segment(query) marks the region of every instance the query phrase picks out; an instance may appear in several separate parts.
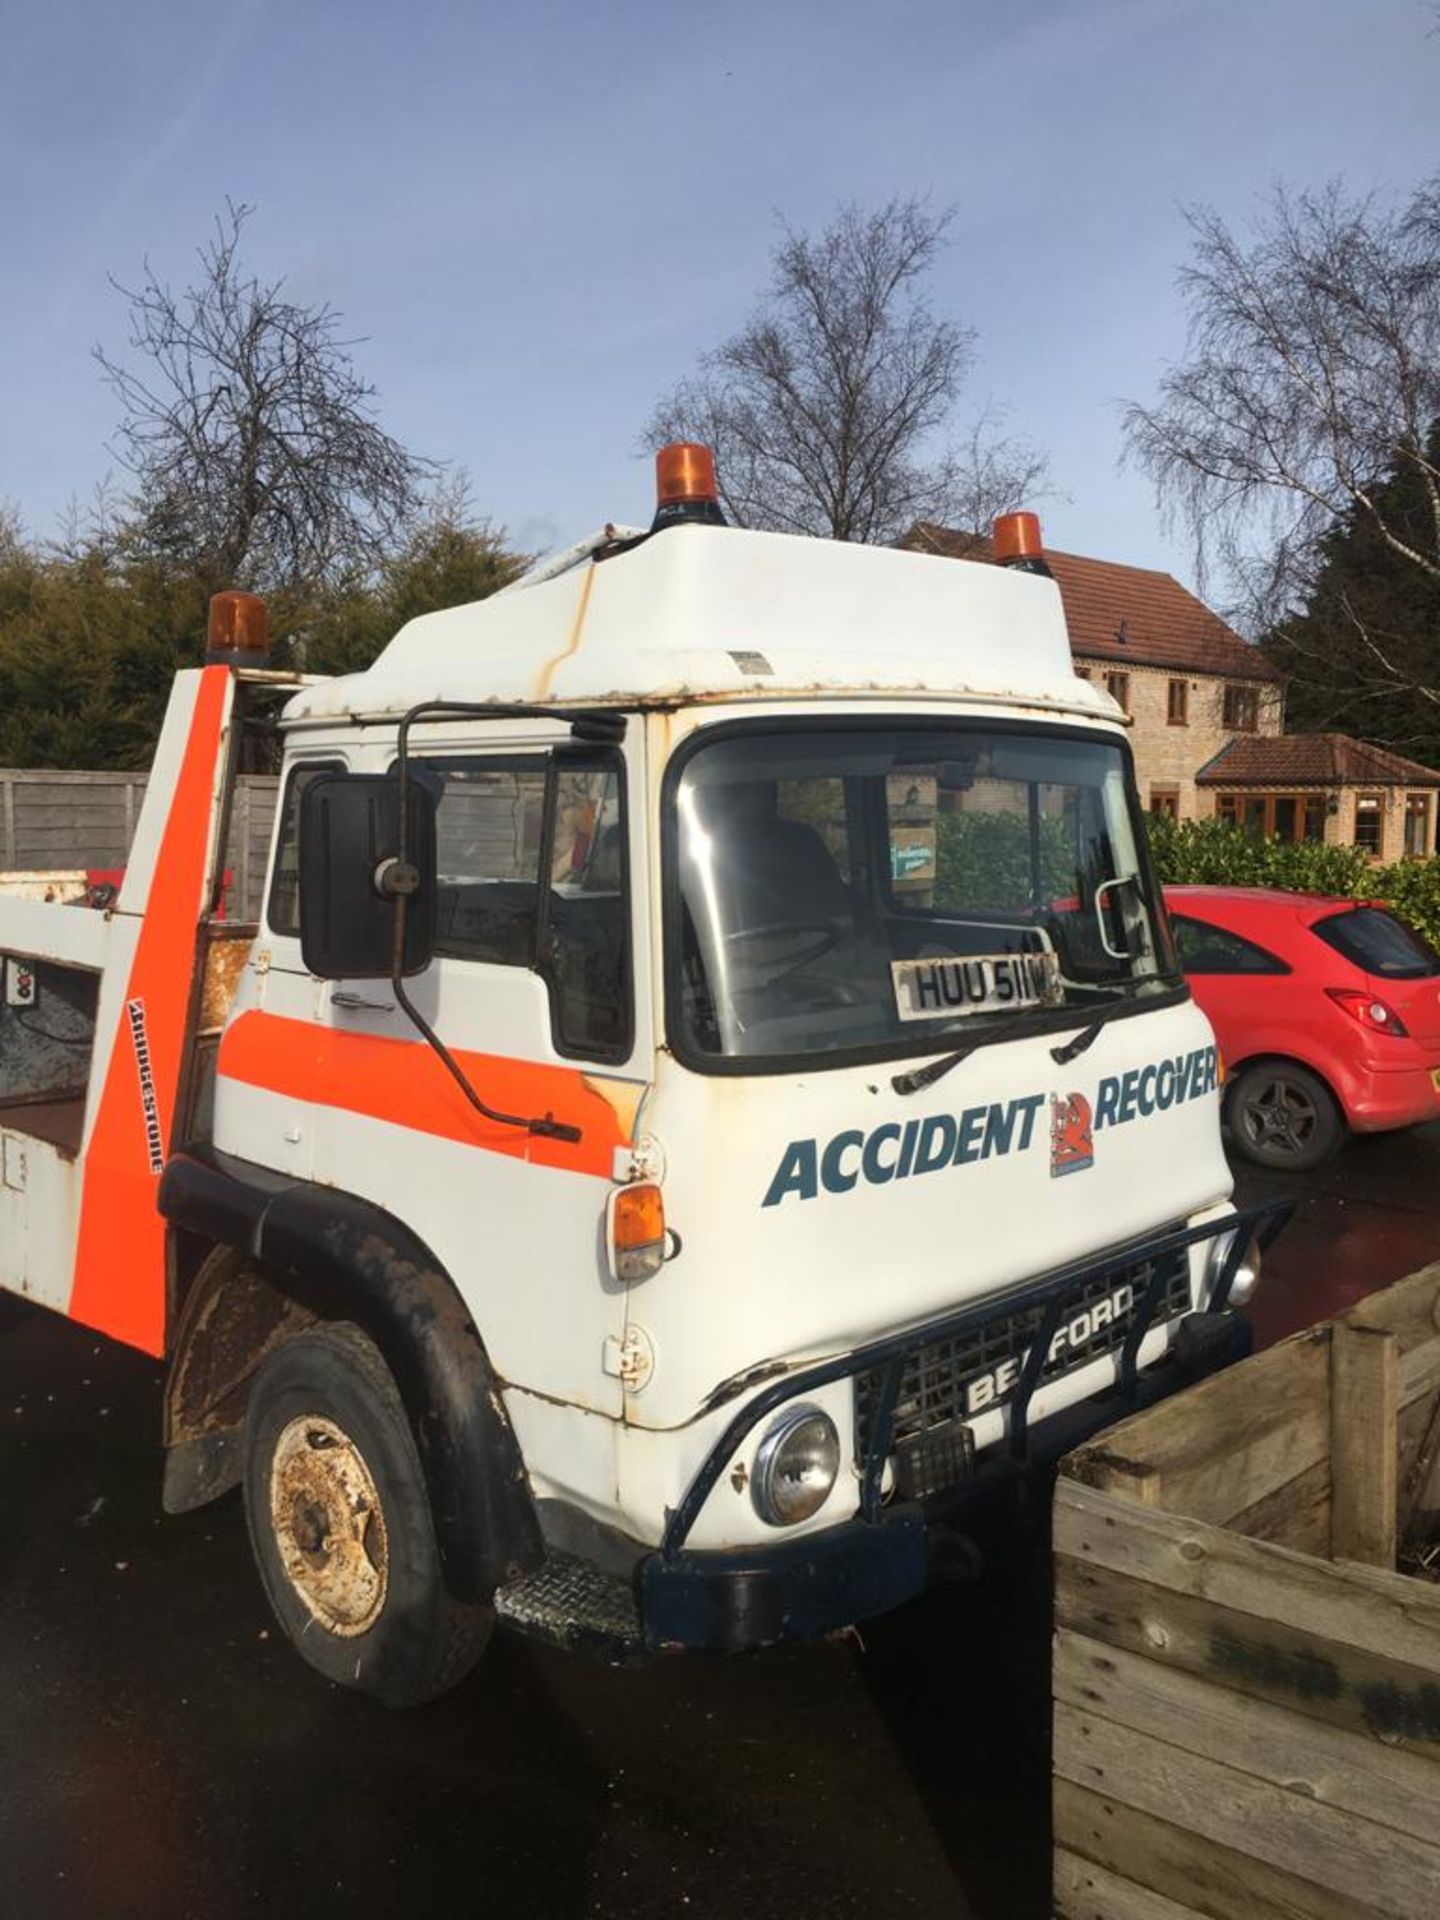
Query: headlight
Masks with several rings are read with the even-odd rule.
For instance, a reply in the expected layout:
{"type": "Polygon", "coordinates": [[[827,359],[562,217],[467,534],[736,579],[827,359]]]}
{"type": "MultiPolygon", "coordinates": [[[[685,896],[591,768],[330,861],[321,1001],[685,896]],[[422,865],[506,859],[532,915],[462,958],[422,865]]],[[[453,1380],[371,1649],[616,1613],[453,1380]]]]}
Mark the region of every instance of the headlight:
{"type": "Polygon", "coordinates": [[[753,1504],[761,1519],[771,1526],[791,1525],[812,1517],[825,1502],[836,1480],[840,1463],[840,1445],[836,1426],[827,1413],[814,1405],[802,1404],[785,1409],[767,1429],[756,1452],[751,1482],[753,1504]]]}
{"type": "MultiPolygon", "coordinates": [[[[1262,1256],[1258,1240],[1252,1237],[1236,1265],[1226,1305],[1230,1307],[1241,1307],[1249,1303],[1257,1291],[1261,1276],[1262,1256]]],[[[1237,1230],[1219,1235],[1212,1243],[1207,1268],[1207,1305],[1211,1300],[1237,1236],[1237,1230]]]]}

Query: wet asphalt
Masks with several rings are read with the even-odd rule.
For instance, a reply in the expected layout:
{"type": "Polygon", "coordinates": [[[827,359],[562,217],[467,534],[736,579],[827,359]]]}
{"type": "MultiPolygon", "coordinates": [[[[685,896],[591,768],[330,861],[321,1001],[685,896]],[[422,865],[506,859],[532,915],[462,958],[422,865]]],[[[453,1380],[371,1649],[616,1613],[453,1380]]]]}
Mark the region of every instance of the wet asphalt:
{"type": "MultiPolygon", "coordinates": [[[[1048,1591],[1042,1540],[1024,1541],[979,1589],[948,1589],[868,1627],[859,1638],[730,1659],[691,1657],[624,1674],[498,1635],[476,1674],[448,1700],[402,1715],[326,1686],[295,1659],[272,1625],[251,1568],[238,1498],[182,1519],[160,1514],[159,1370],[63,1321],[0,1297],[0,1920],[228,1920],[231,1915],[319,1916],[672,1916],[795,1920],[844,1915],[1040,1920],[1048,1911],[1048,1591]]],[[[1413,1134],[1352,1143],[1333,1164],[1306,1178],[1241,1178],[1242,1197],[1287,1192],[1297,1215],[1273,1254],[1254,1320],[1262,1342],[1309,1324],[1440,1255],[1440,1124],[1413,1134]]]]}

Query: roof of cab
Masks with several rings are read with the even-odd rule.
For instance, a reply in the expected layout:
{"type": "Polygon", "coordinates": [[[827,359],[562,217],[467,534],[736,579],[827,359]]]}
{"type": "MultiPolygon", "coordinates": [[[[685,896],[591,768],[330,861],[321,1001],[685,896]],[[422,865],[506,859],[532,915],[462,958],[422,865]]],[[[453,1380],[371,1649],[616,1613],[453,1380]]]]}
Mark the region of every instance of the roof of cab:
{"type": "Polygon", "coordinates": [[[424,700],[675,706],[695,699],[862,694],[1039,701],[1116,720],[1114,703],[1074,675],[1059,595],[1052,580],[914,552],[682,523],[607,558],[587,558],[552,577],[520,582],[490,598],[408,621],[367,671],[308,686],[288,705],[288,721],[399,714],[424,700]]]}

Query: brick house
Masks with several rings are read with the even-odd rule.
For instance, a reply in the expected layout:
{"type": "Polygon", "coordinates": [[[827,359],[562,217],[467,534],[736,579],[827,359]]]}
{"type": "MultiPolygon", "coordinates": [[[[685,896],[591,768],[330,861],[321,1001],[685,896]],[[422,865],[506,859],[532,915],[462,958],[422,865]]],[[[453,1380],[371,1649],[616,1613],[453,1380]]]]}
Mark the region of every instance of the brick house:
{"type": "Polygon", "coordinates": [[[1437,812],[1440,808],[1440,773],[1379,747],[1341,734],[1317,733],[1266,738],[1250,737],[1233,739],[1197,772],[1197,787],[1214,798],[1213,812],[1263,834],[1356,846],[1386,865],[1405,856],[1422,857],[1435,853],[1437,812]]]}
{"type": "MultiPolygon", "coordinates": [[[[1107,688],[1130,716],[1138,786],[1146,808],[1179,818],[1230,818],[1268,836],[1359,846],[1379,861],[1436,852],[1440,773],[1340,733],[1285,735],[1283,682],[1264,656],[1169,574],[1045,549],[1062,596],[1077,672],[1107,688]]],[[[957,558],[990,560],[990,541],[920,522],[902,545],[957,558]]]]}
{"type": "MultiPolygon", "coordinates": [[[[1283,728],[1283,687],[1280,677],[1260,653],[1169,574],[1047,549],[1046,556],[1061,592],[1077,672],[1107,688],[1132,719],[1131,739],[1142,803],[1181,819],[1212,815],[1214,803],[1197,788],[1196,776],[1236,735],[1279,736],[1283,728]]],[[[990,559],[990,541],[921,523],[906,537],[905,546],[958,558],[990,559]]]]}

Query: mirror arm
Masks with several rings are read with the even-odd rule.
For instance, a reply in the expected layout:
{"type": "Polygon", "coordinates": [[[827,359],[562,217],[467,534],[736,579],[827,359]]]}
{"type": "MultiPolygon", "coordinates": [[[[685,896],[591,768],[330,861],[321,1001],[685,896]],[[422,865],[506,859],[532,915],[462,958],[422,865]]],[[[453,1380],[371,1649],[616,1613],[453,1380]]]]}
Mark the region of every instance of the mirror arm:
{"type": "MultiPolygon", "coordinates": [[[[408,899],[417,891],[420,876],[409,858],[408,831],[409,809],[408,751],[409,729],[417,718],[450,713],[495,713],[494,707],[436,702],[415,707],[401,720],[397,745],[398,810],[396,858],[383,864],[374,877],[378,892],[393,900],[394,910],[390,981],[399,1006],[444,1064],[471,1106],[484,1118],[495,1124],[521,1128],[531,1135],[578,1143],[582,1137],[580,1128],[550,1116],[530,1117],[514,1115],[493,1108],[483,1101],[446,1045],[410,999],[403,980],[408,899]]],[[[619,737],[623,737],[624,716],[616,716],[621,724],[619,737]]]]}
{"type": "MultiPolygon", "coordinates": [[[[1094,910],[1102,948],[1110,958],[1123,961],[1130,960],[1135,956],[1127,949],[1118,949],[1111,944],[1105,925],[1104,910],[1106,896],[1112,891],[1127,885],[1135,885],[1135,876],[1119,876],[1098,884],[1094,897],[1094,910]]],[[[403,834],[403,804],[402,800],[402,830],[403,834]]]]}

